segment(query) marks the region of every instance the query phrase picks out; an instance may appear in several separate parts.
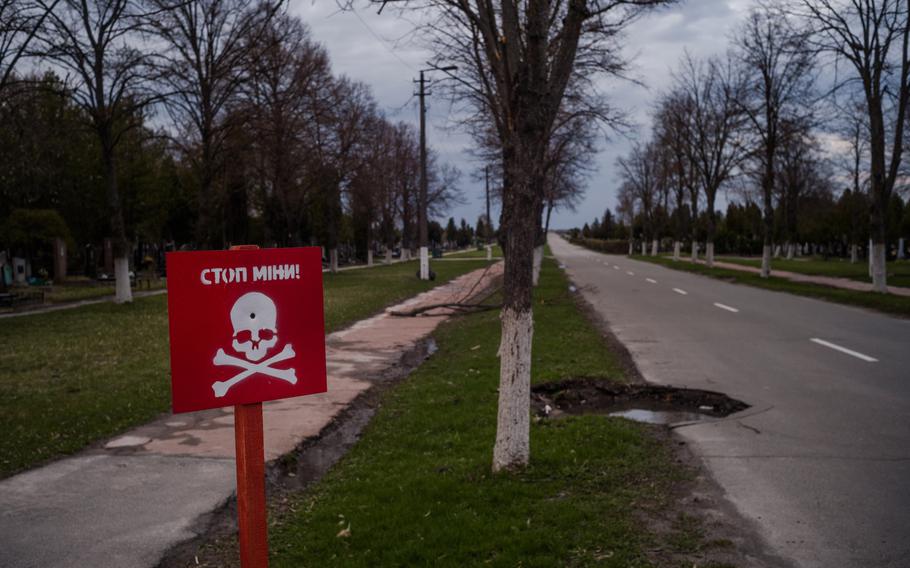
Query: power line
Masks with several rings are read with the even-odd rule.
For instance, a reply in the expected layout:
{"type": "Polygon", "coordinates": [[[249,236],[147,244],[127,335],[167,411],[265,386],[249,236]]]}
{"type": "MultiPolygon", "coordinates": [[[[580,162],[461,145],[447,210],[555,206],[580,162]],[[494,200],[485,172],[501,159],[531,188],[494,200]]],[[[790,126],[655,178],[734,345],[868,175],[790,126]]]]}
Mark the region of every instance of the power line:
{"type": "Polygon", "coordinates": [[[415,72],[418,70],[398,55],[385,39],[375,32],[369,25],[360,15],[356,9],[351,10],[357,18],[366,29],[384,48],[400,62],[410,70],[415,72]]]}

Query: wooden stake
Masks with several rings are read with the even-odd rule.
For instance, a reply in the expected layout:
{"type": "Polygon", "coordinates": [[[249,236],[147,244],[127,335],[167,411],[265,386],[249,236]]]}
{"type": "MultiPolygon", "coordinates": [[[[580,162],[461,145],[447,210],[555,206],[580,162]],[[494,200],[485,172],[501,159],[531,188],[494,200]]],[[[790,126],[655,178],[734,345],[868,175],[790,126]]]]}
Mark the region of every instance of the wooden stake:
{"type": "Polygon", "coordinates": [[[237,503],[241,567],[246,568],[268,568],[268,551],[265,496],[265,476],[262,403],[254,403],[234,406],[237,479],[237,503]]]}

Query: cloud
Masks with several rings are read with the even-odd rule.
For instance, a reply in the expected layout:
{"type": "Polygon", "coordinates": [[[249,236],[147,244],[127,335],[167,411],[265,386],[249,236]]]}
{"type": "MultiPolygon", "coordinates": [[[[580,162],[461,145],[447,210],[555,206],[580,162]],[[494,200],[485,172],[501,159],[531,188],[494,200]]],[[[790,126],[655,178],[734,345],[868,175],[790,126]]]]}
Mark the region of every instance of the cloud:
{"type": "MultiPolygon", "coordinates": [[[[389,8],[378,16],[374,7],[360,4],[356,13],[339,11],[335,3],[328,0],[292,2],[291,12],[301,18],[310,28],[314,38],[327,48],[336,72],[370,85],[378,103],[389,118],[417,124],[418,116],[412,81],[430,56],[429,52],[421,48],[413,38],[414,23],[389,8]]],[[[609,97],[612,104],[627,111],[636,123],[640,136],[646,136],[649,128],[648,113],[657,94],[669,85],[671,72],[685,49],[698,57],[721,53],[726,49],[728,36],[753,4],[747,0],[693,0],[655,11],[633,23],[627,31],[625,54],[634,58],[634,77],[644,83],[644,87],[627,81],[605,80],[598,85],[609,97]]],[[[580,225],[613,206],[617,183],[613,166],[617,157],[629,150],[631,140],[615,136],[598,155],[591,157],[598,169],[590,180],[587,194],[577,213],[556,212],[550,225],[556,228],[580,225]]],[[[428,115],[428,139],[444,160],[457,166],[466,174],[477,168],[466,152],[473,142],[465,135],[444,127],[450,116],[449,104],[445,100],[431,99],[428,115]]],[[[462,217],[473,223],[483,208],[483,186],[465,174],[461,181],[467,203],[450,212],[457,219],[462,217]]]]}

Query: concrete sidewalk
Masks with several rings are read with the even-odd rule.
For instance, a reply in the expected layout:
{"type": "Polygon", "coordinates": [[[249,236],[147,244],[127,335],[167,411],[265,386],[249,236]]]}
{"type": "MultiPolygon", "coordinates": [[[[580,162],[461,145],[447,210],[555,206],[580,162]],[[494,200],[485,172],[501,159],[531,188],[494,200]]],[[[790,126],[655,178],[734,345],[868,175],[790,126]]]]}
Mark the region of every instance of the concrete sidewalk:
{"type": "MultiPolygon", "coordinates": [[[[178,415],[170,415],[133,430],[100,446],[0,482],[0,564],[3,568],[112,566],[133,567],[155,566],[170,548],[197,535],[192,532],[198,520],[230,499],[235,490],[233,414],[230,408],[178,415]]],[[[393,317],[387,312],[411,309],[418,306],[461,301],[489,286],[503,272],[501,263],[470,273],[327,337],[328,393],[266,403],[264,414],[266,458],[269,462],[295,449],[303,440],[317,435],[360,394],[367,391],[384,371],[397,365],[402,355],[434,331],[450,312],[438,309],[416,318],[393,317]]]]}
{"type": "MultiPolygon", "coordinates": [[[[771,276],[783,278],[796,282],[810,283],[858,291],[872,292],[872,284],[846,278],[815,275],[810,275],[775,269],[772,262],[771,276]]],[[[761,272],[760,268],[715,260],[714,267],[719,268],[735,270],[757,274],[761,272]]],[[[888,286],[889,293],[902,296],[910,296],[910,288],[895,286],[888,286]]],[[[681,261],[692,262],[691,258],[681,257],[681,261]]],[[[705,260],[699,259],[698,264],[705,264],[705,260]]]]}

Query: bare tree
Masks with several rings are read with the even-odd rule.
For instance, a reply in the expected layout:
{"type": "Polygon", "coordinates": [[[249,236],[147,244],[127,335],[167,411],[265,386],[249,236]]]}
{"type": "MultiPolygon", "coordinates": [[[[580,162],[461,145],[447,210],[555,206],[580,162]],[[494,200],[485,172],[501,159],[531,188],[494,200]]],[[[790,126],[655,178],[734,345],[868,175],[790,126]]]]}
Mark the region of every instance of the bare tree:
{"type": "Polygon", "coordinates": [[[267,24],[281,8],[282,0],[262,0],[252,4],[244,0],[146,0],[151,8],[162,13],[148,22],[166,45],[166,71],[162,74],[163,90],[168,93],[167,106],[180,131],[174,140],[191,161],[198,186],[197,242],[202,246],[212,247],[224,244],[222,232],[217,230],[218,203],[215,194],[216,181],[224,165],[224,144],[229,124],[226,120],[230,105],[245,78],[244,65],[253,47],[267,30],[267,24]]]}
{"type": "Polygon", "coordinates": [[[662,98],[658,106],[654,121],[658,143],[664,148],[668,155],[667,183],[672,189],[675,201],[672,219],[674,238],[674,260],[679,261],[682,243],[691,230],[693,262],[697,257],[697,236],[693,233],[698,210],[699,188],[693,161],[693,150],[690,144],[691,134],[688,122],[688,109],[685,98],[677,93],[670,93],[662,98]],[[691,200],[691,209],[687,201],[691,200]]]}
{"type": "Polygon", "coordinates": [[[842,89],[857,87],[862,94],[867,115],[870,168],[869,180],[872,205],[870,223],[873,243],[872,258],[873,290],[887,293],[886,253],[887,209],[897,180],[900,174],[910,89],[910,5],[900,0],[857,1],[819,0],[802,0],[797,9],[812,33],[812,41],[816,47],[833,55],[837,62],[845,62],[855,72],[849,77],[838,76],[838,87],[842,89]]]}
{"type": "Polygon", "coordinates": [[[536,242],[546,189],[546,173],[543,167],[552,133],[571,81],[588,82],[597,72],[615,74],[620,67],[618,35],[643,8],[664,3],[660,0],[570,0],[566,2],[501,0],[403,0],[400,5],[431,10],[439,64],[443,64],[455,57],[461,65],[456,79],[466,102],[491,116],[502,151],[503,175],[502,213],[500,223],[505,259],[499,405],[496,441],[493,454],[493,470],[520,468],[529,462],[529,406],[531,350],[533,331],[532,300],[533,250],[536,242]]]}
{"type": "Polygon", "coordinates": [[[61,0],[55,5],[47,2],[39,5],[49,13],[46,25],[38,35],[42,55],[68,72],[67,91],[72,100],[87,113],[100,144],[104,179],[106,189],[115,262],[116,293],[115,302],[128,302],[132,300],[129,273],[130,244],[127,237],[121,190],[118,185],[117,147],[126,132],[140,125],[141,112],[158,98],[149,86],[153,75],[150,54],[137,43],[137,36],[146,22],[162,14],[148,14],[133,0],[61,0]]]}
{"type": "Polygon", "coordinates": [[[657,241],[658,237],[656,223],[656,210],[659,204],[663,173],[661,165],[660,151],[657,143],[651,142],[645,145],[635,144],[627,157],[619,158],[616,163],[622,182],[622,186],[640,206],[639,211],[642,222],[642,232],[641,253],[646,254],[649,240],[657,241]]]}
{"type": "Polygon", "coordinates": [[[631,184],[627,183],[623,183],[620,187],[617,194],[617,205],[616,210],[617,216],[628,224],[629,230],[629,243],[628,256],[634,255],[634,244],[635,238],[633,229],[635,214],[635,201],[634,190],[631,184]]]}
{"type": "Polygon", "coordinates": [[[812,137],[808,122],[797,120],[783,120],[780,125],[780,142],[776,150],[776,169],[775,174],[777,181],[775,190],[778,198],[782,229],[787,258],[793,259],[795,244],[798,239],[798,222],[801,199],[805,194],[812,181],[817,175],[818,164],[816,142],[812,137]]]}
{"type": "Polygon", "coordinates": [[[695,173],[706,198],[707,214],[706,264],[710,267],[714,263],[715,203],[717,192],[734,174],[749,152],[742,135],[742,128],[745,120],[741,108],[744,85],[736,66],[731,59],[711,59],[705,62],[698,61],[686,54],[676,75],[676,90],[686,98],[683,106],[688,112],[687,122],[690,135],[688,142],[695,173]]]}
{"type": "Polygon", "coordinates": [[[752,11],[735,37],[736,53],[745,74],[746,83],[741,104],[757,142],[754,156],[758,163],[763,209],[763,252],[760,275],[765,278],[770,277],[774,228],[775,160],[782,138],[788,131],[781,128],[783,120],[799,121],[811,111],[810,93],[812,86],[812,72],[814,65],[814,55],[807,45],[805,35],[793,27],[790,20],[780,7],[774,4],[766,4],[760,8],[752,11]]]}
{"type": "Polygon", "coordinates": [[[255,156],[262,203],[275,209],[269,213],[269,229],[281,244],[302,245],[315,178],[307,169],[313,165],[308,158],[312,144],[307,134],[313,114],[313,103],[333,80],[327,53],[311,39],[308,30],[297,18],[282,14],[273,18],[264,34],[255,29],[249,40],[251,49],[245,73],[247,78],[241,90],[244,99],[241,106],[246,116],[246,127],[256,133],[250,149],[255,156]]]}
{"type": "Polygon", "coordinates": [[[17,63],[27,55],[30,46],[43,25],[48,15],[59,2],[55,1],[44,4],[31,0],[0,0],[0,93],[11,82],[17,63]]]}

